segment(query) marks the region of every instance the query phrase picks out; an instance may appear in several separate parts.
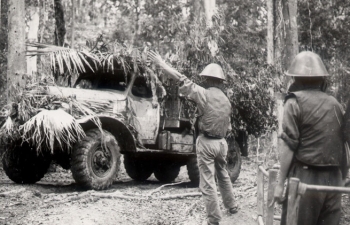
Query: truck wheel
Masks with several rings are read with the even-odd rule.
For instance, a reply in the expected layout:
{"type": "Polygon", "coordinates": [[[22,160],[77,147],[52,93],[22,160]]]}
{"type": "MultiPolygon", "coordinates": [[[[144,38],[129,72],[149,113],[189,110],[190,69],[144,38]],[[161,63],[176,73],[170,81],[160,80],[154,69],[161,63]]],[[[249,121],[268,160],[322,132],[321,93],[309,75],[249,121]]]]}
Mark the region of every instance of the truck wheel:
{"type": "Polygon", "coordinates": [[[29,146],[28,142],[24,142],[22,145],[18,143],[14,146],[7,148],[2,158],[3,168],[7,176],[13,181],[17,183],[24,184],[31,184],[35,183],[41,179],[45,174],[50,166],[51,160],[50,156],[42,153],[37,154],[35,149],[29,146]]]}
{"type": "Polygon", "coordinates": [[[170,162],[166,162],[168,163],[163,163],[158,165],[154,171],[154,174],[155,176],[160,182],[169,183],[175,180],[175,179],[179,174],[180,170],[180,166],[177,164],[172,163],[170,162]]]}
{"type": "Polygon", "coordinates": [[[111,186],[114,179],[119,171],[120,163],[120,149],[118,143],[113,135],[107,131],[103,130],[104,138],[98,128],[86,131],[86,137],[75,145],[71,157],[71,169],[73,177],[77,183],[87,188],[99,190],[107,188],[111,186]]]}
{"type": "Polygon", "coordinates": [[[227,169],[232,183],[234,183],[239,176],[241,168],[242,161],[241,157],[240,148],[237,142],[233,139],[234,140],[227,140],[228,144],[228,151],[226,159],[227,163],[227,169]]]}
{"type": "Polygon", "coordinates": [[[139,181],[144,181],[148,179],[150,177],[153,172],[154,168],[153,163],[145,160],[143,160],[132,155],[124,155],[124,164],[127,174],[133,179],[139,181]]]}
{"type": "Polygon", "coordinates": [[[192,185],[196,187],[200,186],[199,185],[199,182],[200,178],[198,165],[197,160],[198,159],[194,156],[190,158],[187,163],[187,167],[188,175],[192,185]]]}
{"type": "Polygon", "coordinates": [[[67,170],[71,168],[71,154],[67,152],[69,151],[67,150],[65,151],[56,151],[54,155],[53,156],[52,160],[54,161],[64,169],[67,170]]]}

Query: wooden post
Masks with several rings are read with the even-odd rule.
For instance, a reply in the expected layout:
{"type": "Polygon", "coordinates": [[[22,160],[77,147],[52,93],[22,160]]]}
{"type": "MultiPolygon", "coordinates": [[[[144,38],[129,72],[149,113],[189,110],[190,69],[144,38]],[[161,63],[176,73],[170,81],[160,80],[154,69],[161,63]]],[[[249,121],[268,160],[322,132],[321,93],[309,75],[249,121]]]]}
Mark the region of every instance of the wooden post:
{"type": "Polygon", "coordinates": [[[257,178],[257,204],[258,218],[259,216],[263,217],[264,213],[264,175],[262,171],[261,171],[259,167],[261,165],[258,165],[257,178]]]}
{"type": "Polygon", "coordinates": [[[267,201],[267,208],[265,222],[266,225],[273,225],[274,217],[274,204],[270,206],[270,203],[273,201],[274,197],[274,193],[276,185],[276,182],[278,170],[274,169],[270,169],[272,170],[269,170],[268,190],[267,201]]]}
{"type": "Polygon", "coordinates": [[[296,200],[298,193],[299,179],[297,178],[290,178],[289,183],[288,203],[287,216],[287,225],[297,225],[297,220],[298,220],[297,216],[298,214],[296,210],[299,208],[294,204],[296,204],[296,200]]]}

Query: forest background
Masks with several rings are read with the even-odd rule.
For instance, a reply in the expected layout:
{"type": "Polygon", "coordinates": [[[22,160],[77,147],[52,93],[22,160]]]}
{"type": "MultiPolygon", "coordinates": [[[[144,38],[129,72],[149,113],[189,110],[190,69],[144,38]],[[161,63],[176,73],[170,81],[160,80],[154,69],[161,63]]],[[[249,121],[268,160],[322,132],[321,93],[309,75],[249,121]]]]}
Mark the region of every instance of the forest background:
{"type": "MultiPolygon", "coordinates": [[[[25,15],[27,40],[32,28],[31,22],[35,16],[39,17],[35,42],[65,46],[76,49],[108,51],[108,43],[117,43],[127,49],[144,52],[150,49],[158,51],[165,59],[181,72],[198,81],[196,76],[208,63],[215,62],[221,64],[229,78],[227,91],[234,109],[232,123],[234,130],[240,130],[257,137],[276,128],[276,118],[274,93],[285,93],[287,85],[283,73],[287,69],[276,53],[274,64],[267,64],[267,6],[265,0],[216,0],[218,10],[212,19],[212,26],[208,27],[204,15],[203,1],[189,0],[159,0],[151,1],[129,0],[53,0],[49,1],[37,0],[26,0],[25,15]]],[[[333,95],[345,106],[349,98],[347,88],[350,83],[348,62],[349,60],[350,2],[339,0],[326,1],[300,0],[297,3],[297,25],[299,51],[310,50],[320,54],[331,76],[328,91],[333,95]]],[[[8,0],[1,0],[0,67],[0,83],[1,93],[6,91],[8,36],[8,0]]],[[[275,12],[274,32],[273,40],[277,41],[281,33],[286,33],[280,5],[278,3],[275,12]]],[[[48,73],[44,66],[45,60],[39,57],[37,73],[48,73]]],[[[2,104],[7,100],[2,93],[2,104]]],[[[278,48],[284,48],[281,44],[278,48]]]]}

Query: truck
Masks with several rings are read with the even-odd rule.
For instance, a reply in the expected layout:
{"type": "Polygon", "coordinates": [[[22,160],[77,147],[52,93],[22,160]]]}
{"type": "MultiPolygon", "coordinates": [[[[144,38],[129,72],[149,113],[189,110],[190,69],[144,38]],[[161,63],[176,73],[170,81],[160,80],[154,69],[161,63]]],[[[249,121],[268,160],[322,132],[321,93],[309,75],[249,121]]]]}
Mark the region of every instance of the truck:
{"type": "MultiPolygon", "coordinates": [[[[9,178],[16,183],[34,183],[40,180],[46,173],[52,161],[54,161],[65,169],[70,169],[76,183],[88,189],[100,190],[109,188],[118,175],[120,169],[120,165],[124,165],[127,174],[133,179],[139,181],[146,181],[153,173],[157,180],[163,183],[173,182],[178,175],[182,166],[186,166],[190,182],[195,186],[199,184],[199,172],[196,157],[196,140],[198,133],[195,122],[196,118],[192,103],[178,95],[178,86],[171,80],[164,80],[160,82],[157,77],[149,68],[125,71],[125,65],[115,62],[113,71],[102,69],[98,71],[87,70],[79,73],[75,82],[67,86],[49,85],[45,87],[46,94],[60,98],[71,99],[86,107],[90,113],[74,115],[71,104],[67,103],[57,103],[55,109],[73,116],[85,134],[71,146],[62,149],[55,143],[51,143],[55,149],[36,151],[36,144],[23,139],[12,140],[2,158],[3,168],[9,178]]],[[[227,156],[227,167],[232,183],[238,178],[241,166],[241,149],[233,136],[227,138],[229,148],[227,156]]],[[[42,127],[49,129],[50,123],[42,123],[42,127]]],[[[54,119],[58,122],[63,118],[58,116],[54,119]]]]}

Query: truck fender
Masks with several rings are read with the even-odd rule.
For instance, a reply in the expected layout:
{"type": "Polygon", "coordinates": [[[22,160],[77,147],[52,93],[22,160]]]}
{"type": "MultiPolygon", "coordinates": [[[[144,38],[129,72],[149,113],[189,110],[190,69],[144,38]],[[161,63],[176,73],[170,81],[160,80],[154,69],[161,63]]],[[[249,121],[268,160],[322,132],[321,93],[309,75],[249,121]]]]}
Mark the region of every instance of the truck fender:
{"type": "MultiPolygon", "coordinates": [[[[98,116],[99,119],[102,125],[102,129],[106,130],[113,134],[115,138],[116,138],[121,149],[121,151],[136,151],[136,140],[133,134],[123,121],[114,117],[105,115],[107,116],[98,116]]],[[[93,117],[91,116],[89,117],[85,117],[81,119],[77,120],[82,127],[84,131],[86,131],[93,128],[97,128],[97,126],[93,121],[93,117]]]]}

